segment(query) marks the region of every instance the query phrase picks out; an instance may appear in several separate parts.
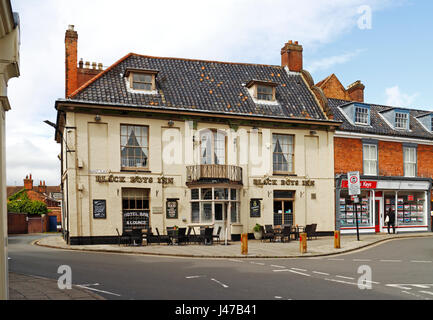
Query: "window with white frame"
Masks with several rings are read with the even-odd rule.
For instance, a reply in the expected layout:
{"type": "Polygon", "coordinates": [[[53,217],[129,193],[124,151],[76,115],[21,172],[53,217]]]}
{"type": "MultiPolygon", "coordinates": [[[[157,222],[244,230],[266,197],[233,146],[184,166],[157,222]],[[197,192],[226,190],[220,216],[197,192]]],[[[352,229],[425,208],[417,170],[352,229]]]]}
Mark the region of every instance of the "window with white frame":
{"type": "Polygon", "coordinates": [[[146,169],[148,168],[149,146],[149,130],[148,126],[128,125],[121,125],[121,132],[120,136],[121,140],[121,168],[139,168],[146,169]]]}
{"type": "Polygon", "coordinates": [[[356,107],[355,110],[355,123],[368,125],[369,123],[369,110],[368,108],[360,107],[356,107]]]}
{"type": "Polygon", "coordinates": [[[363,147],[363,161],[364,175],[377,175],[378,159],[377,145],[375,144],[364,144],[363,147]]]}
{"type": "Polygon", "coordinates": [[[399,129],[408,129],[408,114],[406,113],[396,112],[395,115],[395,127],[399,129]]]}
{"type": "Polygon", "coordinates": [[[200,134],[201,144],[201,164],[225,164],[226,144],[226,137],[225,133],[215,130],[205,130],[200,134]]]}
{"type": "Polygon", "coordinates": [[[273,134],[273,169],[274,173],[293,173],[294,171],[293,165],[294,151],[294,137],[291,135],[277,134],[273,134]]]}
{"type": "Polygon", "coordinates": [[[404,172],[404,176],[407,177],[415,177],[416,175],[416,169],[417,159],[416,150],[418,150],[414,147],[403,147],[404,172]]]}

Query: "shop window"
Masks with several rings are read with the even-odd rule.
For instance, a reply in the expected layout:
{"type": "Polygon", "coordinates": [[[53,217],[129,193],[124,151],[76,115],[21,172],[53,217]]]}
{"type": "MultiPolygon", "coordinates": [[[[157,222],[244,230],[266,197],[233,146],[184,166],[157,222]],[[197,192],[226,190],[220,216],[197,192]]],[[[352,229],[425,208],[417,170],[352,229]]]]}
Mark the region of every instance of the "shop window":
{"type": "Polygon", "coordinates": [[[373,144],[364,144],[363,147],[363,165],[364,175],[377,175],[378,160],[377,145],[373,144]]]}
{"type": "Polygon", "coordinates": [[[399,192],[397,196],[397,205],[395,196],[387,196],[385,199],[385,212],[392,208],[396,214],[396,226],[407,226],[422,225],[426,224],[425,217],[425,196],[423,192],[399,192]]]}
{"type": "Polygon", "coordinates": [[[291,135],[273,134],[273,169],[274,173],[283,173],[281,174],[293,173],[294,169],[293,167],[294,147],[294,137],[291,135]]]}
{"type": "Polygon", "coordinates": [[[342,191],[340,196],[339,205],[339,212],[340,224],[342,228],[356,228],[356,214],[358,217],[358,227],[371,227],[373,224],[372,210],[370,206],[369,195],[369,191],[362,191],[359,197],[359,203],[354,203],[349,195],[347,191],[342,191]]]}
{"type": "Polygon", "coordinates": [[[403,147],[404,167],[404,176],[407,177],[415,177],[416,175],[416,170],[417,160],[416,151],[417,151],[416,147],[403,147]]]}
{"type": "Polygon", "coordinates": [[[129,231],[133,229],[149,229],[149,218],[150,208],[149,199],[150,189],[122,189],[122,204],[123,226],[123,231],[129,231]]]}
{"type": "Polygon", "coordinates": [[[135,169],[139,168],[144,169],[148,169],[149,144],[148,143],[149,134],[148,133],[149,129],[147,126],[125,125],[121,125],[121,163],[122,169],[134,168],[135,169]]]}

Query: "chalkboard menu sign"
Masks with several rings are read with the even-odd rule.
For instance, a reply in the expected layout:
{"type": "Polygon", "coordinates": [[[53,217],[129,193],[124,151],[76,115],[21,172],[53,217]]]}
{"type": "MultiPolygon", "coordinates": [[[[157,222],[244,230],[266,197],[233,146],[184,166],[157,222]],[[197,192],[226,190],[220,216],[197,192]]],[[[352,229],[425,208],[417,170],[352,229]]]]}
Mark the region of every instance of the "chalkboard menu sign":
{"type": "Polygon", "coordinates": [[[261,215],[261,199],[251,199],[250,202],[250,217],[255,218],[260,217],[261,215]]]}
{"type": "Polygon", "coordinates": [[[106,217],[106,200],[93,200],[93,218],[96,219],[105,219],[106,217]]]}
{"type": "Polygon", "coordinates": [[[178,204],[177,199],[167,199],[166,206],[166,218],[169,219],[177,219],[178,217],[178,204]]]}

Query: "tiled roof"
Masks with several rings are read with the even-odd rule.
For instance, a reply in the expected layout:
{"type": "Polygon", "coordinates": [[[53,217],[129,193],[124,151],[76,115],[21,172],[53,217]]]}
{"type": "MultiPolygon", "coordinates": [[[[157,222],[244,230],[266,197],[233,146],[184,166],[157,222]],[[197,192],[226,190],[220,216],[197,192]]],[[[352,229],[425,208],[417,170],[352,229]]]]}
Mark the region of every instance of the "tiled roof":
{"type": "Polygon", "coordinates": [[[343,121],[343,124],[339,127],[339,131],[357,132],[360,133],[402,137],[409,138],[424,139],[433,140],[433,133],[429,132],[415,117],[429,113],[429,111],[379,105],[376,104],[362,103],[370,106],[370,126],[362,125],[354,125],[349,122],[341,109],[342,106],[345,106],[355,102],[328,98],[328,104],[332,111],[335,120],[343,121]],[[388,123],[384,119],[380,114],[391,109],[408,110],[410,115],[409,120],[409,130],[399,130],[395,129],[388,123]]]}
{"type": "Polygon", "coordinates": [[[138,106],[143,108],[150,107],[162,107],[186,110],[229,113],[247,115],[324,120],[328,120],[311,92],[299,73],[293,73],[280,66],[274,66],[254,64],[231,63],[173,58],[166,58],[145,56],[134,54],[129,54],[74,92],[70,98],[73,101],[86,101],[94,103],[138,106]],[[156,80],[157,94],[151,94],[135,93],[128,90],[124,75],[126,68],[159,70],[156,80]],[[278,103],[255,103],[245,86],[252,79],[276,83],[276,99],[278,103]]]}

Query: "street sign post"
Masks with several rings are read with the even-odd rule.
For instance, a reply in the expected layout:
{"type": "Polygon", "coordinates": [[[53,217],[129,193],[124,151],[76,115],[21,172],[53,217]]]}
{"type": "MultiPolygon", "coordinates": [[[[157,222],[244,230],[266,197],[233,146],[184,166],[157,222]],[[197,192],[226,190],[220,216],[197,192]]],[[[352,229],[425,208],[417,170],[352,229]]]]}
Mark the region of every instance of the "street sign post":
{"type": "Polygon", "coordinates": [[[357,208],[359,201],[359,197],[357,196],[361,194],[361,189],[360,176],[359,171],[354,171],[356,172],[348,172],[348,183],[349,195],[352,196],[354,204],[355,210],[356,227],[357,233],[357,240],[360,241],[359,234],[359,228],[358,217],[357,208]]]}

